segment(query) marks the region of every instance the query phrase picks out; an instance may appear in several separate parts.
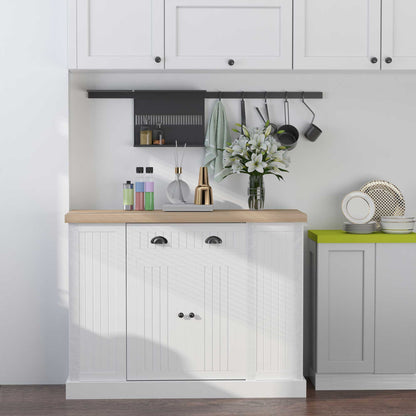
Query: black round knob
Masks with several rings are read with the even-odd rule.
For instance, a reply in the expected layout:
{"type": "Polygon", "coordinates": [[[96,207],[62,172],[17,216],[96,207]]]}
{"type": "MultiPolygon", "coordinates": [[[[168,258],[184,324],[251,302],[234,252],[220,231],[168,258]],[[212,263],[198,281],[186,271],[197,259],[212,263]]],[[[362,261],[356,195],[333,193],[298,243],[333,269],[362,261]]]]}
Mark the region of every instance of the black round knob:
{"type": "Polygon", "coordinates": [[[377,57],[372,57],[371,59],[371,63],[376,64],[378,61],[377,57]]]}
{"type": "Polygon", "coordinates": [[[191,319],[195,317],[195,314],[192,312],[189,313],[189,318],[191,318],[191,319]]]}
{"type": "Polygon", "coordinates": [[[233,59],[229,59],[228,61],[228,65],[231,66],[232,66],[236,63],[235,62],[233,59]]]}
{"type": "Polygon", "coordinates": [[[160,63],[162,59],[161,58],[160,56],[156,56],[155,58],[155,62],[158,63],[160,63]]]}
{"type": "Polygon", "coordinates": [[[183,318],[184,317],[184,313],[180,312],[178,315],[179,318],[183,318]]]}
{"type": "Polygon", "coordinates": [[[388,64],[392,63],[392,58],[391,57],[387,57],[385,60],[386,63],[388,64]]]}

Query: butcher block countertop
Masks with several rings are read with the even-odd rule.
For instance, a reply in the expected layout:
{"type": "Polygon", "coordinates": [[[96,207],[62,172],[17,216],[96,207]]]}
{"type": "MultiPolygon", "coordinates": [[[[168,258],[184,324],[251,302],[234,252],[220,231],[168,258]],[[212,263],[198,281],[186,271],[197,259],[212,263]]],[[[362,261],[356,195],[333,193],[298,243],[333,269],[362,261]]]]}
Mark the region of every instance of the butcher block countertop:
{"type": "Polygon", "coordinates": [[[111,210],[77,210],[69,211],[65,216],[65,223],[294,223],[298,222],[303,223],[307,221],[307,215],[299,210],[288,209],[286,210],[262,210],[258,211],[246,210],[215,210],[211,212],[165,212],[157,210],[153,211],[133,211],[111,210]]]}

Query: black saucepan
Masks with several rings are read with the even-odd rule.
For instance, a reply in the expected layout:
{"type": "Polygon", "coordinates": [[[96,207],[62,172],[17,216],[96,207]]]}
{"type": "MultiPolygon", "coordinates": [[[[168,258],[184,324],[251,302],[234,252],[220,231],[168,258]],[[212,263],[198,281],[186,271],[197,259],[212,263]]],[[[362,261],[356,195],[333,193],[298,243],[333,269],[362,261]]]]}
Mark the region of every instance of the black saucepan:
{"type": "Polygon", "coordinates": [[[293,150],[296,146],[299,136],[299,132],[296,127],[290,124],[290,119],[289,102],[287,98],[287,93],[286,95],[284,105],[284,110],[285,124],[282,126],[280,126],[277,133],[279,142],[289,150],[293,150]]]}

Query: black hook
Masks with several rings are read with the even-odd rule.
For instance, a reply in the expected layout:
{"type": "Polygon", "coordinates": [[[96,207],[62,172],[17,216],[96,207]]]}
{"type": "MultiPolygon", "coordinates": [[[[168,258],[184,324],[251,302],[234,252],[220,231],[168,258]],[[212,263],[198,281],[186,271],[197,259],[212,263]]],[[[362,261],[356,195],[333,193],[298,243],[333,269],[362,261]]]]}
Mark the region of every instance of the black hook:
{"type": "Polygon", "coordinates": [[[241,100],[243,101],[245,98],[245,93],[243,90],[241,93],[241,100]]]}
{"type": "Polygon", "coordinates": [[[313,124],[316,116],[315,113],[307,103],[306,103],[304,98],[305,92],[302,92],[302,100],[303,104],[307,107],[312,114],[313,116],[311,123],[312,124],[313,124]]]}
{"type": "Polygon", "coordinates": [[[223,94],[221,90],[219,93],[219,101],[223,100],[222,99],[222,94],[223,94]]]}
{"type": "Polygon", "coordinates": [[[267,103],[268,93],[269,92],[265,91],[264,98],[265,103],[267,103]]]}

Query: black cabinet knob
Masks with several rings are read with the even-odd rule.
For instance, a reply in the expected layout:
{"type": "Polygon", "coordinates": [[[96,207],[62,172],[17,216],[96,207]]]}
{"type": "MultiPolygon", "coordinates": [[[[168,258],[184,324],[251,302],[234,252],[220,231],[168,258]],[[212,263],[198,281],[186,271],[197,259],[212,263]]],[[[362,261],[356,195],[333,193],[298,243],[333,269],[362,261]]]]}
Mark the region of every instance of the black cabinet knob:
{"type": "Polygon", "coordinates": [[[195,314],[192,312],[189,313],[189,318],[191,318],[191,319],[195,317],[195,314]]]}
{"type": "Polygon", "coordinates": [[[157,236],[151,239],[151,244],[163,245],[168,244],[168,240],[165,237],[161,236],[157,236]]]}
{"type": "Polygon", "coordinates": [[[180,312],[178,315],[179,318],[183,318],[184,317],[184,313],[180,312]]]}
{"type": "Polygon", "coordinates": [[[228,65],[231,66],[232,66],[236,63],[235,62],[233,59],[229,59],[228,61],[228,65]]]}
{"type": "Polygon", "coordinates": [[[385,62],[388,64],[392,63],[392,58],[391,57],[387,57],[386,59],[385,57],[385,62]]]}
{"type": "Polygon", "coordinates": [[[162,59],[161,58],[160,56],[156,56],[155,58],[155,62],[158,63],[160,63],[162,59]]]}
{"type": "Polygon", "coordinates": [[[377,57],[372,57],[371,59],[371,63],[376,64],[378,61],[377,57]]]}

